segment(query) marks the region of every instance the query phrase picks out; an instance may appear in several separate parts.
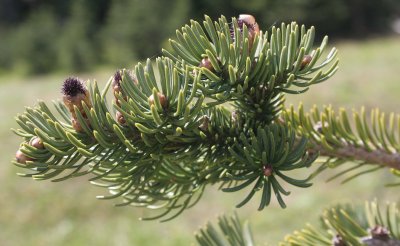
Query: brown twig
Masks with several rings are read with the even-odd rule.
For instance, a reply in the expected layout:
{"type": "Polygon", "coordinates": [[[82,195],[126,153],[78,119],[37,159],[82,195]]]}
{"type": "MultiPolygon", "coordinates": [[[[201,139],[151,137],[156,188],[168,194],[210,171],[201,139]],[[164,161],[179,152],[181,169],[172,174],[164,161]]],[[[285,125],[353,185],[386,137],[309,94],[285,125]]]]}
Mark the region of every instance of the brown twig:
{"type": "Polygon", "coordinates": [[[363,161],[364,163],[381,165],[382,166],[395,169],[400,170],[400,153],[389,153],[381,149],[377,149],[372,151],[369,151],[362,147],[356,147],[352,145],[347,144],[342,147],[338,147],[333,151],[328,150],[320,144],[313,144],[309,151],[317,151],[323,156],[336,157],[336,158],[356,160],[363,161]]]}

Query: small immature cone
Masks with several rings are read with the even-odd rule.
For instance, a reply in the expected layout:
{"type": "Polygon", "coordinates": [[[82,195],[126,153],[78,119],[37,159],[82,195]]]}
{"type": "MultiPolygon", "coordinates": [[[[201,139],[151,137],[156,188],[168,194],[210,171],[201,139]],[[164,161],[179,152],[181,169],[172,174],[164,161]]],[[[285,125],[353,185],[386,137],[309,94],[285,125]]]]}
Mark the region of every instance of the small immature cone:
{"type": "Polygon", "coordinates": [[[211,71],[212,71],[213,73],[214,69],[211,62],[210,62],[209,58],[205,57],[207,58],[203,58],[200,63],[198,67],[202,68],[202,67],[206,68],[211,71]]]}
{"type": "Polygon", "coordinates": [[[22,164],[26,164],[27,161],[32,161],[33,159],[27,156],[20,150],[19,149],[16,153],[16,159],[18,163],[22,164]]]}
{"type": "Polygon", "coordinates": [[[300,70],[304,69],[311,61],[312,60],[312,56],[310,55],[305,55],[303,58],[302,62],[301,60],[300,70]]]}
{"type": "Polygon", "coordinates": [[[272,175],[273,171],[273,169],[271,165],[267,164],[268,165],[264,165],[263,169],[263,173],[265,177],[268,177],[272,175]]]}
{"type": "Polygon", "coordinates": [[[127,122],[126,121],[124,117],[121,112],[117,111],[116,114],[116,118],[118,123],[122,125],[123,125],[127,122]]]}
{"type": "MultiPolygon", "coordinates": [[[[215,70],[211,62],[208,57],[206,57],[202,59],[198,66],[198,68],[204,68],[202,67],[206,68],[212,72],[215,72],[215,70]]],[[[193,75],[196,76],[198,71],[196,68],[194,71],[193,69],[193,75]]]]}
{"type": "Polygon", "coordinates": [[[91,105],[91,104],[88,91],[87,90],[83,84],[78,78],[74,78],[70,77],[64,81],[62,91],[64,95],[63,97],[63,101],[64,103],[71,113],[71,114],[75,114],[74,110],[74,106],[77,106],[79,110],[84,112],[83,110],[82,103],[83,101],[90,109],[91,105]]]}
{"type": "Polygon", "coordinates": [[[238,20],[239,20],[244,22],[247,26],[249,28],[255,33],[258,33],[259,31],[259,27],[257,22],[256,21],[254,16],[247,14],[240,14],[238,20]]]}
{"type": "MultiPolygon", "coordinates": [[[[163,93],[159,92],[157,94],[160,101],[160,103],[164,110],[165,109],[166,109],[168,105],[168,101],[166,97],[163,93]]],[[[152,105],[154,104],[154,96],[152,95],[150,95],[148,99],[149,104],[152,105]]]]}
{"type": "Polygon", "coordinates": [[[44,144],[43,143],[39,137],[35,137],[31,139],[29,143],[32,146],[38,149],[42,149],[44,148],[44,144]]]}
{"type": "Polygon", "coordinates": [[[62,89],[63,95],[64,93],[63,101],[66,106],[70,112],[72,116],[72,124],[75,130],[79,132],[83,130],[77,119],[76,112],[75,114],[74,106],[76,106],[81,114],[86,120],[86,114],[83,108],[82,103],[83,101],[90,109],[92,106],[90,100],[89,94],[87,90],[83,84],[78,78],[74,78],[70,77],[64,81],[62,89]]]}
{"type": "Polygon", "coordinates": [[[260,30],[258,25],[254,17],[254,16],[247,14],[241,14],[240,16],[239,14],[238,23],[240,29],[243,30],[243,25],[246,25],[248,30],[248,36],[249,46],[249,50],[251,50],[254,42],[255,36],[259,34],[260,30]]]}

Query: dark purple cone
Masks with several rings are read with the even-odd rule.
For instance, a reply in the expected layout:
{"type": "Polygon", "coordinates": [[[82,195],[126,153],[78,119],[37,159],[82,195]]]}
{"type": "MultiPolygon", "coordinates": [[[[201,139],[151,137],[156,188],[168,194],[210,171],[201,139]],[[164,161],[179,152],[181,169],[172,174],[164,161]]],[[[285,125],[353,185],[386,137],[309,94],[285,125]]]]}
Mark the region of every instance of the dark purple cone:
{"type": "Polygon", "coordinates": [[[75,96],[79,94],[85,94],[86,89],[85,88],[84,84],[77,78],[69,77],[64,82],[62,88],[62,93],[66,96],[74,97],[75,96]]]}

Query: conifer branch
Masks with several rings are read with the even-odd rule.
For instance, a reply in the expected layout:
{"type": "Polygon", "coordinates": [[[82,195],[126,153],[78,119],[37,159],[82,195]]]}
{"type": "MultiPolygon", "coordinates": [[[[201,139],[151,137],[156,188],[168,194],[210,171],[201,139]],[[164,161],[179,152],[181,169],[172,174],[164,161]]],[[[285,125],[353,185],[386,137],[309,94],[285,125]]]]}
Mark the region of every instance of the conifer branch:
{"type": "MultiPolygon", "coordinates": [[[[328,158],[327,161],[311,176],[314,176],[328,167],[335,167],[339,166],[343,163],[349,161],[357,164],[353,167],[346,170],[352,171],[370,164],[376,166],[353,175],[353,177],[366,173],[375,171],[383,167],[390,168],[396,170],[400,170],[400,115],[391,114],[387,117],[377,109],[370,111],[370,120],[367,120],[367,114],[364,108],[359,111],[353,110],[353,117],[349,117],[345,109],[340,109],[338,115],[330,106],[319,109],[315,106],[309,112],[305,113],[302,104],[296,112],[293,106],[285,110],[281,117],[283,121],[292,125],[297,129],[299,136],[307,136],[309,139],[309,151],[318,153],[328,158]]],[[[347,173],[345,170],[340,175],[347,173]]]]}
{"type": "Polygon", "coordinates": [[[287,171],[308,167],[318,156],[307,150],[308,139],[304,137],[297,138],[295,128],[276,121],[283,109],[284,96],[288,93],[297,94],[307,91],[310,86],[326,80],[334,74],[338,67],[337,52],[334,47],[325,59],[322,55],[327,46],[327,37],[323,40],[320,46],[314,49],[315,27],[307,29],[294,23],[273,27],[269,34],[260,30],[254,18],[249,15],[242,15],[228,22],[224,16],[213,22],[207,15],[202,25],[195,21],[177,31],[176,40],[170,40],[171,50],[162,50],[165,56],[137,64],[133,70],[117,70],[101,93],[96,82],[83,82],[76,78],[69,78],[63,84],[64,101],[55,103],[56,114],[43,101],[16,118],[21,128],[13,131],[24,139],[14,164],[31,171],[19,175],[40,180],[60,181],[87,174],[93,175],[90,180],[93,184],[108,188],[110,195],[97,197],[101,199],[123,198],[117,206],[130,205],[155,209],[162,209],[160,213],[147,219],[171,219],[196,203],[208,185],[219,184],[224,192],[235,192],[245,188],[249,190],[248,194],[237,206],[244,206],[258,191],[262,193],[259,205],[260,211],[270,203],[272,197],[276,197],[282,207],[286,206],[282,197],[290,194],[284,183],[304,188],[311,185],[306,178],[288,177],[287,171]],[[113,93],[112,105],[107,103],[107,90],[113,93]],[[32,140],[38,138],[42,145],[34,145],[32,140]],[[230,110],[222,104],[231,104],[235,110],[230,110]]]}
{"type": "MultiPolygon", "coordinates": [[[[96,81],[84,81],[71,77],[65,80],[62,88],[63,100],[55,102],[53,108],[40,101],[36,107],[30,108],[15,118],[20,128],[12,130],[23,139],[12,163],[28,171],[18,175],[39,180],[62,181],[90,173],[90,183],[109,189],[109,196],[98,196],[99,199],[121,199],[117,206],[131,205],[159,211],[142,219],[171,220],[197,203],[208,185],[218,185],[223,192],[236,192],[243,189],[248,191],[237,207],[245,206],[260,191],[259,211],[269,205],[274,196],[282,208],[287,207],[283,198],[291,193],[286,186],[309,187],[311,178],[329,167],[337,167],[348,161],[353,162],[353,166],[335,175],[332,179],[371,164],[372,168],[358,172],[345,180],[386,167],[396,176],[400,176],[400,116],[392,114],[388,117],[378,110],[372,110],[368,121],[363,107],[360,112],[354,111],[351,119],[343,108],[337,115],[331,107],[325,107],[320,111],[315,107],[307,114],[301,105],[298,111],[284,106],[285,95],[305,93],[312,85],[328,80],[338,69],[337,49],[327,52],[327,36],[317,48],[314,44],[315,29],[297,25],[294,21],[262,32],[253,16],[242,15],[229,21],[223,16],[214,22],[207,15],[202,24],[193,21],[176,31],[176,38],[169,40],[172,49],[163,51],[164,56],[138,64],[132,70],[118,69],[101,92],[96,81]],[[291,177],[289,171],[309,167],[319,156],[327,159],[310,177],[291,177]],[[107,102],[112,92],[112,103],[107,102]]],[[[323,224],[321,230],[310,226],[287,237],[281,245],[373,245],[377,244],[400,245],[400,219],[397,205],[388,205],[384,217],[376,203],[367,203],[367,209],[361,212],[348,206],[338,206],[325,211],[322,217],[323,224]]],[[[220,231],[210,224],[195,236],[200,245],[254,245],[250,229],[240,224],[237,216],[219,218],[220,231]]]]}
{"type": "Polygon", "coordinates": [[[327,150],[321,145],[316,144],[311,147],[311,151],[316,151],[322,156],[327,156],[333,158],[349,160],[355,161],[359,161],[366,164],[375,164],[380,165],[384,167],[392,168],[400,171],[400,153],[388,153],[380,149],[369,151],[362,147],[356,147],[352,145],[346,145],[342,147],[338,148],[331,152],[327,150]]]}
{"type": "MultiPolygon", "coordinates": [[[[364,245],[371,246],[377,245],[382,246],[395,246],[400,245],[400,215],[398,207],[398,203],[387,203],[385,207],[381,208],[376,200],[372,202],[366,202],[364,208],[348,204],[340,204],[324,210],[320,217],[320,224],[316,225],[307,224],[305,228],[297,230],[286,236],[284,240],[278,245],[283,246],[313,246],[317,245],[326,246],[360,246],[364,245]]],[[[196,240],[198,244],[202,246],[226,245],[254,245],[253,236],[247,222],[243,227],[236,213],[234,216],[222,216],[218,218],[218,227],[209,223],[203,228],[196,233],[196,240]],[[245,241],[244,238],[251,239],[245,241]]]]}
{"type": "Polygon", "coordinates": [[[317,227],[309,225],[304,229],[296,231],[292,234],[286,236],[284,241],[280,244],[281,246],[308,245],[321,245],[331,246],[350,245],[359,246],[366,245],[370,246],[377,245],[400,245],[400,235],[398,229],[400,225],[400,216],[397,203],[388,203],[382,210],[376,201],[365,203],[365,208],[357,207],[349,204],[339,205],[326,209],[320,217],[321,225],[317,227]]]}

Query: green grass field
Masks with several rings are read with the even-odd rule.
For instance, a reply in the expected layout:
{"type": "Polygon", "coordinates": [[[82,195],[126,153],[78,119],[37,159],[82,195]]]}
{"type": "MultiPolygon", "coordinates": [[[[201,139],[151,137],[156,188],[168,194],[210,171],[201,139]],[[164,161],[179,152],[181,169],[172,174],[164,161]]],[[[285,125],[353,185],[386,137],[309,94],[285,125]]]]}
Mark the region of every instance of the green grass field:
{"type": "MultiPolygon", "coordinates": [[[[107,194],[106,190],[92,186],[87,181],[89,177],[83,177],[58,183],[47,181],[37,182],[30,179],[17,177],[16,173],[22,171],[10,163],[19,144],[19,139],[11,133],[10,128],[17,127],[14,118],[19,112],[23,112],[25,106],[33,106],[38,99],[49,100],[60,98],[60,84],[68,75],[56,74],[42,77],[22,78],[15,75],[0,78],[0,164],[0,245],[11,246],[20,245],[190,245],[194,243],[193,232],[209,220],[215,220],[216,216],[226,212],[233,212],[235,204],[243,198],[243,194],[226,194],[210,187],[201,201],[193,208],[185,212],[172,222],[160,223],[156,221],[142,222],[137,219],[147,211],[131,207],[117,208],[113,207],[114,201],[97,201],[95,195],[107,194]]],[[[304,95],[289,97],[287,102],[297,104],[302,100],[307,107],[315,105],[331,104],[335,107],[359,108],[362,104],[371,109],[377,106],[384,110],[399,113],[400,79],[399,75],[400,63],[400,36],[359,42],[339,42],[340,70],[331,80],[313,87],[304,95]]],[[[237,212],[242,219],[249,219],[258,245],[275,245],[288,233],[301,228],[308,222],[315,223],[319,212],[329,205],[350,201],[361,204],[367,199],[379,198],[383,201],[399,201],[398,190],[382,187],[385,183],[396,180],[387,172],[382,171],[366,175],[341,186],[339,181],[325,182],[330,173],[324,174],[314,180],[315,185],[307,189],[291,189],[292,193],[286,200],[288,208],[284,210],[280,208],[276,201],[262,212],[257,212],[257,199],[237,212]]],[[[78,75],[85,80],[95,78],[103,84],[114,71],[103,69],[92,74],[78,75]]],[[[297,175],[306,176],[305,171],[297,175]]]]}

